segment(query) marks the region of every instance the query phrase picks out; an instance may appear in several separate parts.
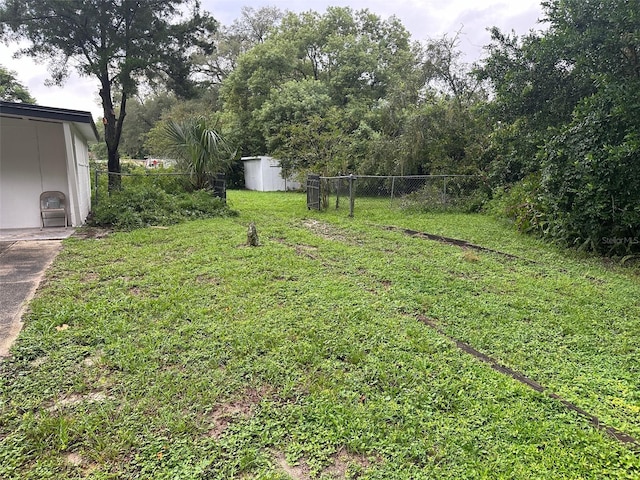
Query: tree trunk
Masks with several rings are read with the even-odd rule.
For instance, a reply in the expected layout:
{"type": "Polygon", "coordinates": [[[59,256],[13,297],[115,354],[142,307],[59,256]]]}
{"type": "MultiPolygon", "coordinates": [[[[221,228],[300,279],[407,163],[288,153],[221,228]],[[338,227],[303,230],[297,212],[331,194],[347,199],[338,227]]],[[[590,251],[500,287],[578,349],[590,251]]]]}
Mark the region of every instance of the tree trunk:
{"type": "MultiPolygon", "coordinates": [[[[108,190],[110,194],[113,191],[120,190],[121,186],[121,173],[119,153],[117,149],[113,151],[110,149],[107,141],[108,153],[108,170],[109,174],[108,181],[108,190]]],[[[105,135],[106,137],[106,130],[105,135]]]]}
{"type": "Polygon", "coordinates": [[[104,74],[101,79],[102,87],[100,91],[104,115],[103,119],[105,139],[108,155],[108,170],[109,174],[108,189],[109,193],[121,189],[121,171],[120,158],[118,150],[122,129],[122,125],[126,112],[126,95],[123,91],[119,115],[117,118],[113,104],[111,88],[111,83],[109,79],[108,74],[104,74]]]}

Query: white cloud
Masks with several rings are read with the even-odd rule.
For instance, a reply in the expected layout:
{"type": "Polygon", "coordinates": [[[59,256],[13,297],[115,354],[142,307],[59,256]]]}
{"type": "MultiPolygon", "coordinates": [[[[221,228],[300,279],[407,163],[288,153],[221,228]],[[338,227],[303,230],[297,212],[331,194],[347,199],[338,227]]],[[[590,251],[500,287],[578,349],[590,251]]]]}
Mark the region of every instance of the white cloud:
{"type": "Polygon", "coordinates": [[[102,111],[98,102],[99,83],[96,79],[89,77],[79,77],[73,70],[67,82],[61,86],[46,86],[47,81],[50,77],[47,65],[36,61],[28,57],[15,59],[11,56],[18,48],[11,46],[0,54],[0,65],[16,73],[18,81],[24,85],[40,105],[86,111],[90,111],[94,117],[102,116],[102,111]]]}
{"type": "MultiPolygon", "coordinates": [[[[286,0],[247,0],[238,2],[234,0],[203,0],[203,8],[210,11],[215,18],[225,25],[229,25],[240,15],[243,4],[258,9],[268,5],[297,12],[313,10],[324,12],[328,6],[351,6],[354,10],[367,9],[385,19],[393,15],[398,17],[416,40],[440,37],[444,34],[453,35],[461,29],[460,47],[469,63],[476,60],[482,55],[482,47],[489,42],[487,27],[497,26],[503,30],[514,30],[521,35],[532,29],[539,28],[535,21],[542,16],[539,0],[394,0],[318,0],[308,1],[286,0]]],[[[19,81],[25,85],[41,105],[91,111],[95,117],[101,116],[98,94],[99,86],[97,80],[90,78],[80,78],[74,72],[63,87],[47,87],[44,82],[48,76],[47,66],[25,58],[17,60],[10,58],[16,47],[0,49],[0,65],[16,72],[19,81]]]]}

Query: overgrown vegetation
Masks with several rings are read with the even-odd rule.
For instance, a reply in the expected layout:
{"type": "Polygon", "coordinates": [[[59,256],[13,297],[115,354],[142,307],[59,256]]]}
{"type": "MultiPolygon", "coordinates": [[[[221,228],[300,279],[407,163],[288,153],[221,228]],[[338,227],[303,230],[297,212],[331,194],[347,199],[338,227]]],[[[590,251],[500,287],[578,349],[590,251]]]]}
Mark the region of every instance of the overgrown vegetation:
{"type": "Polygon", "coordinates": [[[188,173],[191,183],[196,189],[213,188],[212,178],[219,173],[224,173],[235,158],[236,152],[219,134],[205,117],[194,117],[182,122],[171,121],[166,124],[163,133],[164,137],[165,151],[170,157],[177,160],[177,170],[188,173]]]}
{"type": "Polygon", "coordinates": [[[241,216],[184,223],[166,229],[141,229],[97,239],[69,238],[32,305],[11,357],[0,364],[0,477],[10,479],[85,478],[302,479],[539,478],[637,478],[640,474],[640,457],[546,395],[531,390],[460,351],[454,343],[419,320],[428,317],[445,331],[545,386],[614,427],[640,438],[640,402],[637,385],[640,282],[636,271],[609,266],[596,259],[581,259],[512,231],[484,215],[396,213],[383,202],[362,199],[358,217],[350,219],[342,212],[308,212],[302,195],[231,192],[229,201],[241,216]],[[514,255],[475,251],[409,236],[390,226],[446,235],[514,255]],[[247,224],[257,224],[262,247],[245,247],[247,224]]]}
{"type": "MultiPolygon", "coordinates": [[[[118,172],[120,138],[128,154],[164,154],[166,132],[185,133],[178,125],[216,126],[216,135],[207,137],[211,146],[227,139],[230,153],[277,156],[288,174],[320,173],[331,176],[350,173],[364,175],[465,174],[487,177],[499,203],[516,202],[506,212],[522,230],[562,244],[606,255],[637,255],[640,251],[640,138],[640,107],[637,100],[640,89],[640,3],[623,0],[551,0],[544,2],[541,29],[520,36],[492,28],[486,57],[473,66],[465,64],[458,47],[462,31],[416,43],[397,17],[384,19],[370,11],[332,6],[325,11],[286,12],[274,7],[246,8],[232,25],[218,29],[211,16],[192,0],[163,0],[153,8],[127,9],[126,2],[116,2],[101,11],[96,0],[62,10],[54,1],[6,0],[0,10],[3,39],[31,41],[22,53],[51,56],[55,82],[63,80],[68,63],[54,63],[57,58],[78,57],[82,71],[100,78],[109,169],[118,172]],[[152,93],[145,98],[133,98],[144,83],[152,93]],[[176,13],[190,4],[190,17],[181,20],[176,13]],[[87,32],[100,32],[107,43],[95,41],[87,32]],[[83,31],[72,39],[58,32],[83,31]],[[132,115],[124,123],[128,99],[132,115]],[[148,25],[163,25],[150,33],[148,25]]],[[[187,163],[198,187],[204,187],[205,178],[199,161],[187,163]]],[[[240,167],[230,170],[232,183],[239,186],[240,167]]]]}
{"type": "Polygon", "coordinates": [[[89,225],[105,227],[111,227],[121,230],[129,230],[151,226],[166,226],[189,220],[235,215],[234,211],[230,210],[222,199],[214,197],[210,190],[199,190],[174,194],[168,193],[155,187],[142,187],[112,192],[108,198],[103,200],[94,208],[89,225]]]}
{"type": "Polygon", "coordinates": [[[120,230],[129,230],[151,226],[166,226],[190,220],[238,215],[223,200],[214,196],[211,189],[194,190],[188,173],[183,175],[171,168],[161,168],[151,171],[125,164],[123,170],[125,174],[122,179],[120,190],[109,193],[107,187],[107,175],[103,172],[98,179],[98,197],[94,199],[89,224],[93,226],[114,228],[120,230]]]}
{"type": "MultiPolygon", "coordinates": [[[[640,161],[640,143],[637,136],[640,114],[637,98],[640,91],[639,28],[640,3],[617,0],[598,2],[567,0],[544,3],[548,30],[541,32],[532,32],[520,38],[493,30],[493,42],[482,72],[496,88],[496,99],[488,104],[496,125],[492,152],[496,158],[488,165],[492,175],[504,184],[518,181],[531,174],[538,175],[539,183],[533,192],[540,200],[527,205],[535,210],[524,212],[523,226],[551,240],[601,253],[622,255],[640,252],[640,161]],[[545,218],[537,225],[536,218],[545,218]]],[[[519,191],[531,183],[525,180],[519,191]]]]}

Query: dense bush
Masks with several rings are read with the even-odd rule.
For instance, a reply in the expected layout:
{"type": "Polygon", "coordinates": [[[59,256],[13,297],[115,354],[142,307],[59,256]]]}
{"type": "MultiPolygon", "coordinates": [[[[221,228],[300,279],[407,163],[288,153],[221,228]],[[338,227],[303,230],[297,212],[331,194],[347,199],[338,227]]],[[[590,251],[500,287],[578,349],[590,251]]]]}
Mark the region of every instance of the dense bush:
{"type": "Polygon", "coordinates": [[[169,225],[179,223],[187,220],[236,215],[236,212],[228,208],[225,202],[218,198],[213,197],[210,191],[201,190],[171,194],[153,185],[142,185],[132,189],[117,191],[101,201],[93,210],[89,223],[94,226],[106,226],[122,230],[130,230],[155,225],[169,225]]]}
{"type": "Polygon", "coordinates": [[[485,206],[484,211],[499,218],[506,218],[513,222],[516,227],[520,232],[544,235],[548,228],[547,215],[543,206],[541,195],[540,174],[532,174],[524,179],[508,187],[499,187],[493,193],[493,197],[485,206]]]}
{"type": "Polygon", "coordinates": [[[583,101],[576,110],[573,120],[548,142],[541,151],[540,157],[543,168],[541,183],[541,189],[549,216],[549,227],[545,235],[561,242],[606,254],[627,254],[640,252],[640,133],[640,106],[637,95],[640,90],[640,82],[629,82],[625,85],[604,82],[601,91],[583,101]]]}
{"type": "Polygon", "coordinates": [[[640,2],[620,0],[589,2],[582,0],[550,0],[544,3],[546,29],[520,38],[492,29],[492,45],[488,46],[489,54],[480,72],[482,78],[490,80],[495,92],[489,110],[495,119],[497,127],[492,137],[492,147],[487,153],[489,175],[501,185],[517,182],[530,173],[536,174],[536,182],[527,179],[498,195],[498,200],[522,230],[536,232],[555,242],[606,255],[633,255],[640,252],[640,83],[638,53],[640,2]]]}

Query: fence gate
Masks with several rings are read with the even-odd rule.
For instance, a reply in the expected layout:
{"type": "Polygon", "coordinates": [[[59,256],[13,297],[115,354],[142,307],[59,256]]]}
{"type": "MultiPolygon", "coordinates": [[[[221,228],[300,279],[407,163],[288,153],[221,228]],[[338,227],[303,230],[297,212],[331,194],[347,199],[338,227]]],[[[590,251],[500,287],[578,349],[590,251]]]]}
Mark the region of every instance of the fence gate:
{"type": "Polygon", "coordinates": [[[226,174],[217,174],[210,179],[213,190],[214,197],[220,198],[226,203],[226,174]]]}
{"type": "Polygon", "coordinates": [[[320,210],[320,176],[311,174],[307,176],[306,192],[307,190],[307,208],[309,209],[320,210]]]}

